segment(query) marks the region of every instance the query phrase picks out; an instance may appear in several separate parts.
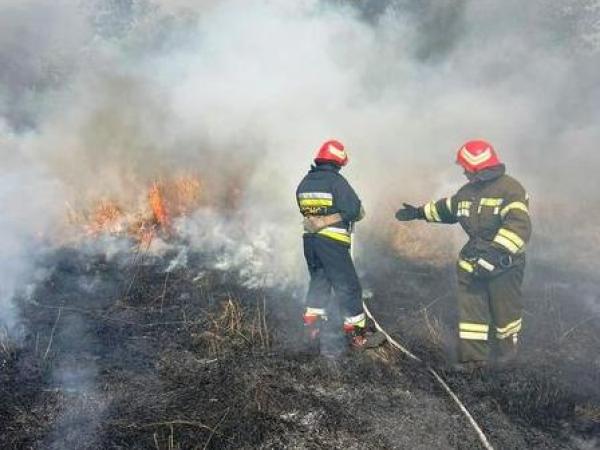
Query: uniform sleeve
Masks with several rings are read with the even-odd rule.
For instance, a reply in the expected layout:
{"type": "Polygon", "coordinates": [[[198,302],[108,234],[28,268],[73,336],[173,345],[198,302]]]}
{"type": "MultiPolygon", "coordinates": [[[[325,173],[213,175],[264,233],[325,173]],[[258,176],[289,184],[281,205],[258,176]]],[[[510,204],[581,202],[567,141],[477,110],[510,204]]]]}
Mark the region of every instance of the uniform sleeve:
{"type": "Polygon", "coordinates": [[[426,222],[453,224],[457,222],[457,205],[456,196],[451,196],[436,201],[432,201],[424,205],[423,208],[426,222]]]}
{"type": "Polygon", "coordinates": [[[335,183],[333,190],[334,198],[334,204],[335,208],[340,214],[345,222],[355,222],[359,220],[361,212],[361,202],[354,190],[345,179],[340,179],[339,182],[335,183]]]}
{"type": "Polygon", "coordinates": [[[521,186],[513,193],[505,197],[505,201],[500,212],[502,224],[493,240],[493,245],[513,254],[522,253],[525,249],[525,247],[530,238],[531,232],[531,223],[529,213],[529,197],[521,186]]]}
{"type": "Polygon", "coordinates": [[[297,205],[300,213],[304,215],[304,214],[301,207],[300,202],[300,197],[299,199],[300,191],[300,185],[299,185],[296,190],[296,199],[295,197],[296,203],[297,205]]]}

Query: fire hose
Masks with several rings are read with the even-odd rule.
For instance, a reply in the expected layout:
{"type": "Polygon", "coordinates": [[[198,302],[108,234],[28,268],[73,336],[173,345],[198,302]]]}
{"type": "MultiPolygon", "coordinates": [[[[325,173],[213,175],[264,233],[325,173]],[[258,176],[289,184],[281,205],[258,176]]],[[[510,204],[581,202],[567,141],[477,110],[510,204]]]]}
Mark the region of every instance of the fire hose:
{"type": "MultiPolygon", "coordinates": [[[[488,450],[494,450],[481,428],[463,403],[438,373],[432,368],[428,366],[425,366],[427,370],[434,378],[438,383],[448,394],[457,405],[477,433],[478,437],[484,448],[488,450]]],[[[373,322],[378,331],[379,331],[385,336],[387,341],[394,347],[413,360],[421,364],[426,365],[423,361],[394,339],[381,327],[372,314],[363,300],[363,307],[366,314],[373,322]]]]}
{"type": "MultiPolygon", "coordinates": [[[[424,366],[426,369],[456,404],[467,419],[475,431],[481,443],[486,450],[495,450],[492,446],[479,425],[468,410],[464,404],[443,379],[433,368],[429,366],[421,359],[415,355],[409,350],[394,339],[383,329],[374,317],[363,299],[363,306],[365,314],[371,319],[377,330],[383,334],[388,342],[395,348],[411,359],[424,366]]],[[[354,249],[356,241],[351,248],[351,254],[354,260],[354,249]]],[[[352,233],[354,240],[355,238],[355,233],[352,233]]]]}

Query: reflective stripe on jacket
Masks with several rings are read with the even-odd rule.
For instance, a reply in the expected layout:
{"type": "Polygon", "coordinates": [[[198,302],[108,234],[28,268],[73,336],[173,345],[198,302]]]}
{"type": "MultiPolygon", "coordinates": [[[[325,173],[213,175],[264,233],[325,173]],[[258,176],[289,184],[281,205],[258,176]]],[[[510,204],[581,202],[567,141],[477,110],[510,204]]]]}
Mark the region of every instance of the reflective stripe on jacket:
{"type": "Polygon", "coordinates": [[[302,215],[307,216],[315,215],[322,216],[339,213],[342,217],[342,221],[326,228],[316,234],[347,245],[351,245],[351,231],[352,223],[360,219],[361,202],[354,190],[343,176],[339,172],[339,167],[331,164],[322,164],[316,166],[312,166],[310,170],[300,183],[296,192],[296,198],[299,209],[302,215]]]}
{"type": "Polygon", "coordinates": [[[531,234],[531,223],[529,213],[529,199],[527,193],[518,181],[504,173],[504,166],[488,170],[488,177],[483,180],[476,180],[465,185],[453,196],[430,202],[423,206],[425,218],[428,222],[447,223],[459,222],[469,237],[468,243],[463,247],[458,264],[462,270],[473,272],[475,263],[480,253],[490,246],[495,247],[513,256],[515,263],[522,259],[531,234]]]}

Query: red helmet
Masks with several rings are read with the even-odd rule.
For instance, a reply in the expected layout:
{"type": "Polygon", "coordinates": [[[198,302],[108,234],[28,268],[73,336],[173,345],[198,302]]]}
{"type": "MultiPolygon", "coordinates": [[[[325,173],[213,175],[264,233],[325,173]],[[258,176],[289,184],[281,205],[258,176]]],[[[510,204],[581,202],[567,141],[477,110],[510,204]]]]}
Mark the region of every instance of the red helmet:
{"type": "Polygon", "coordinates": [[[346,152],[342,143],[336,140],[328,140],[322,144],[315,158],[315,162],[320,163],[331,163],[335,164],[339,166],[345,166],[348,162],[348,156],[346,152]]]}
{"type": "Polygon", "coordinates": [[[500,165],[501,162],[494,148],[489,142],[482,140],[472,140],[465,143],[458,151],[456,161],[460,165],[467,171],[473,173],[478,172],[482,170],[500,165]]]}

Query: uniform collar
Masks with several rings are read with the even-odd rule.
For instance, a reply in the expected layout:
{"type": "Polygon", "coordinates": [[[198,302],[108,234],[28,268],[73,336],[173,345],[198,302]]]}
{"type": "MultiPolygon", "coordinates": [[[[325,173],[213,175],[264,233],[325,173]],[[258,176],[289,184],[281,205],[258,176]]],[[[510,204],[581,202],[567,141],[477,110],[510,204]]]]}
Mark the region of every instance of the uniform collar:
{"type": "Polygon", "coordinates": [[[326,163],[324,164],[319,164],[311,165],[311,172],[320,171],[328,171],[338,173],[341,169],[341,167],[337,165],[333,164],[326,163]]]}
{"type": "Polygon", "coordinates": [[[481,171],[476,173],[467,173],[467,177],[470,183],[477,183],[489,181],[493,180],[500,177],[505,174],[506,170],[504,164],[500,164],[498,165],[481,171]]]}

